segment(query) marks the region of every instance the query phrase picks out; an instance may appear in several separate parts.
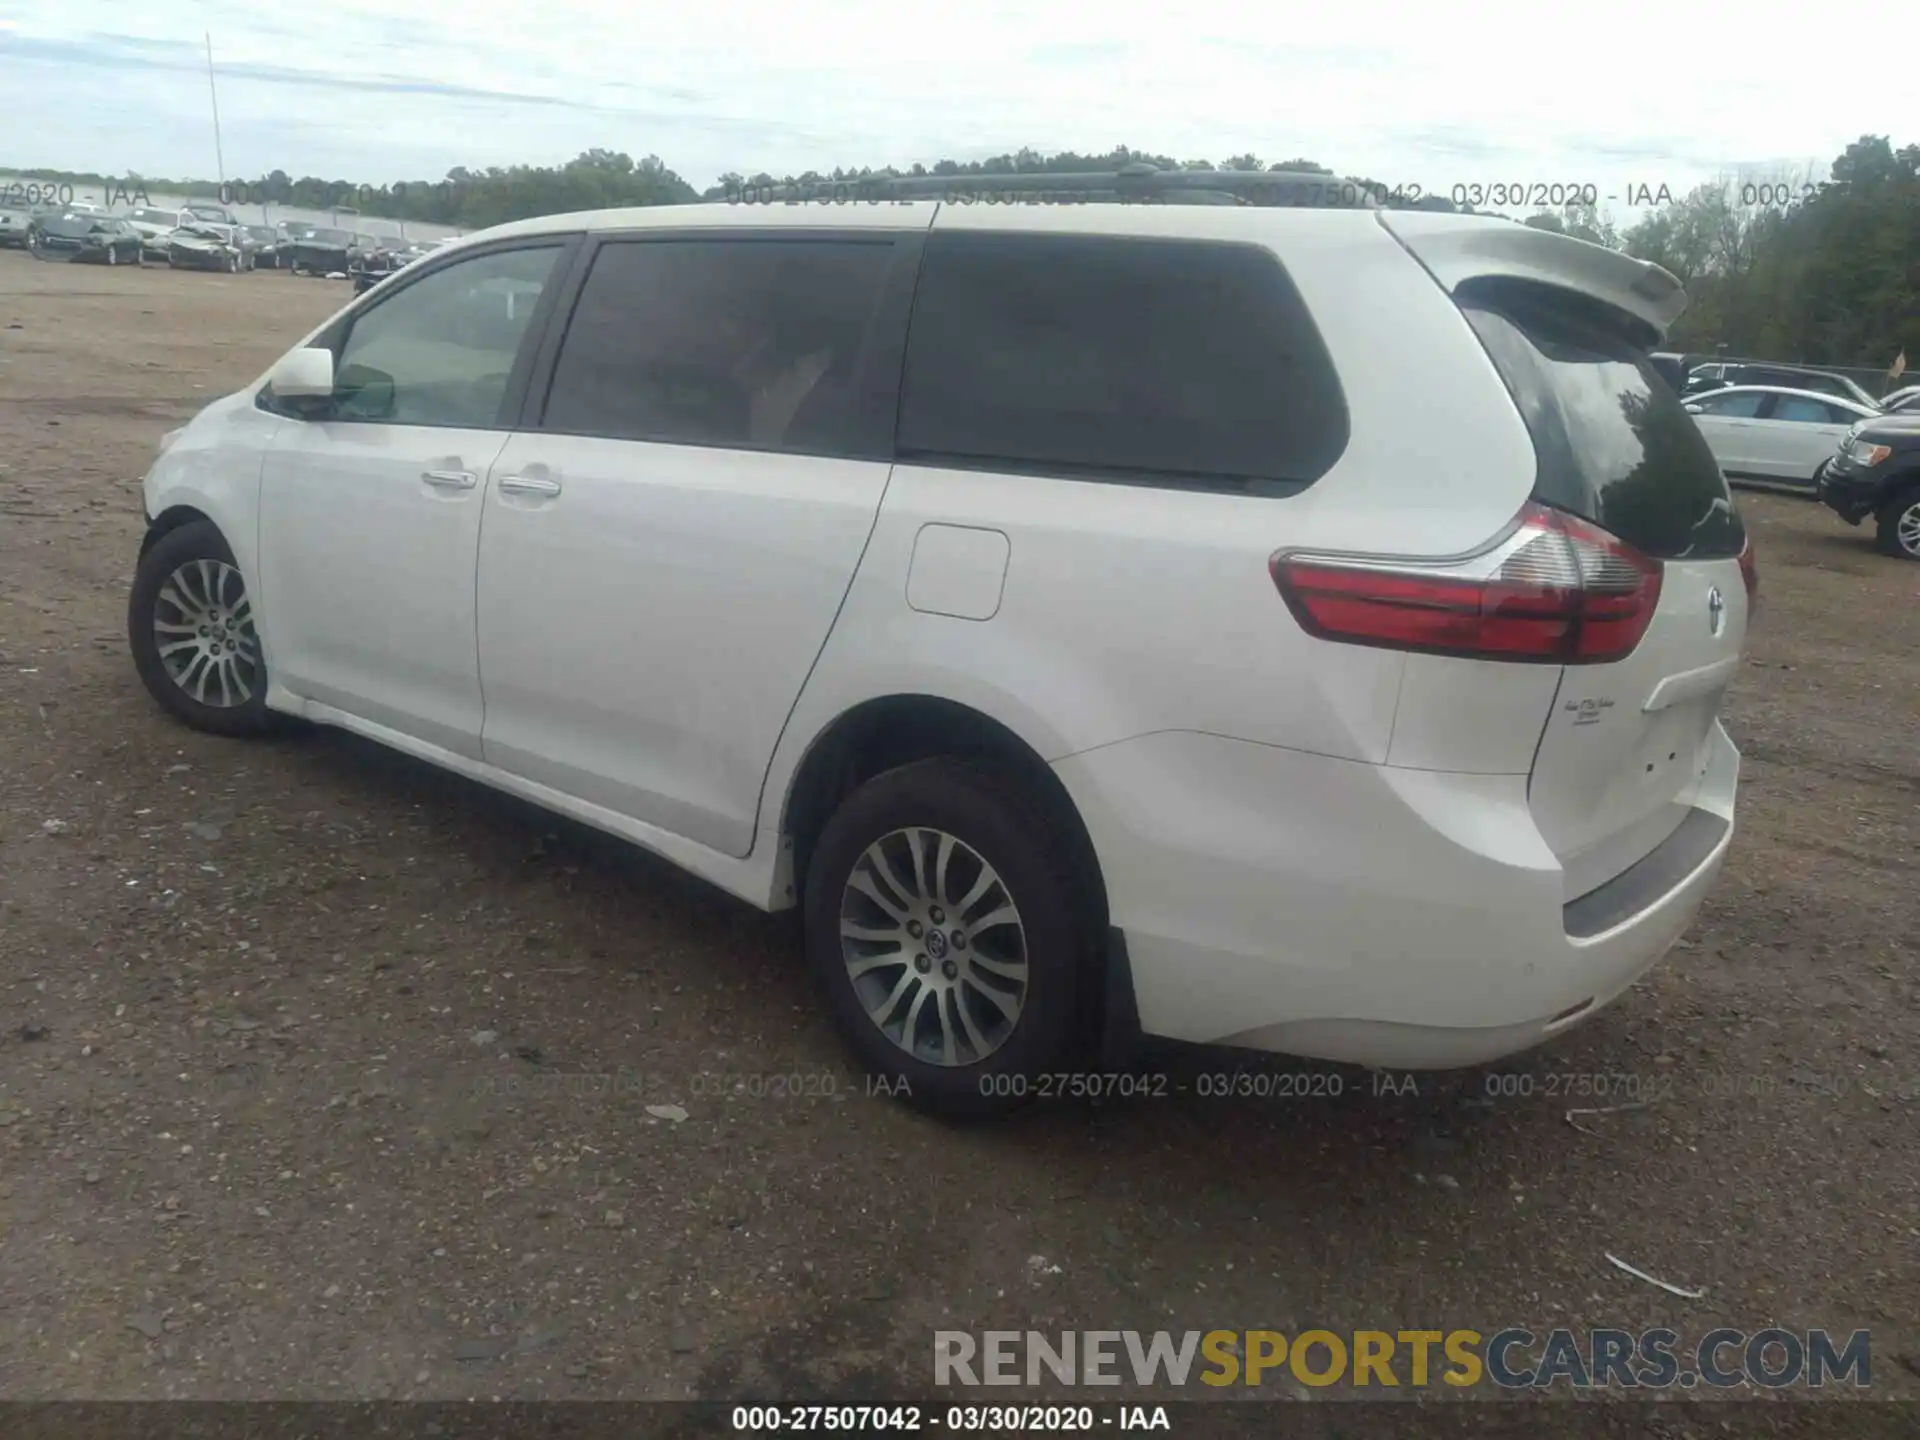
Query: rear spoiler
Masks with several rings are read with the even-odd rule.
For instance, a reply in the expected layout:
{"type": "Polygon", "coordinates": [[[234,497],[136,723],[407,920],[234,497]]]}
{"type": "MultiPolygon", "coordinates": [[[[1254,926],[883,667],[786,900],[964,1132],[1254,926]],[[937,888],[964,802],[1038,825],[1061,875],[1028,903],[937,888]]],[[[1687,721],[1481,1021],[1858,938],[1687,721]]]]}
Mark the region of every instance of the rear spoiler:
{"type": "Polygon", "coordinates": [[[1642,323],[1652,334],[1640,337],[1648,349],[1660,342],[1689,302],[1680,281],[1664,268],[1593,243],[1498,217],[1381,210],[1377,219],[1450,293],[1467,280],[1492,277],[1525,280],[1577,291],[1607,304],[1642,323]]]}

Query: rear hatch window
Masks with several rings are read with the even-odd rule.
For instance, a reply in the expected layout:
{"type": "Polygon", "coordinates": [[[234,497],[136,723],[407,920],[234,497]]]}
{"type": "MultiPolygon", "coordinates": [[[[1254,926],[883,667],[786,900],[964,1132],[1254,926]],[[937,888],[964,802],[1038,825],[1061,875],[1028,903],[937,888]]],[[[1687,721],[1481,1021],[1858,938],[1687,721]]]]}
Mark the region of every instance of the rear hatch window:
{"type": "Polygon", "coordinates": [[[1454,296],[1510,390],[1532,435],[1539,461],[1535,498],[1599,525],[1652,558],[1703,560],[1738,556],[1745,531],[1715,459],[1692,419],[1610,307],[1556,287],[1509,279],[1466,281],[1454,296]]]}

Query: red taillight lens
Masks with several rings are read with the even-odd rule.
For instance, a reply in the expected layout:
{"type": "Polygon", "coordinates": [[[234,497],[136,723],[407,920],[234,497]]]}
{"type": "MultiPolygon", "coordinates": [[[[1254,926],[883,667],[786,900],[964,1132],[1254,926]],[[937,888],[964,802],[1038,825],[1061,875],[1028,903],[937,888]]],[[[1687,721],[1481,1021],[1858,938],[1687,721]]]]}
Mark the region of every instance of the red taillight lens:
{"type": "Polygon", "coordinates": [[[1757,565],[1751,535],[1744,537],[1742,548],[1738,558],[1740,570],[1747,594],[1749,611],[1757,604],[1758,580],[1757,565]]]}
{"type": "Polygon", "coordinates": [[[1648,627],[1659,599],[1663,567],[1599,527],[1536,502],[1523,508],[1515,528],[1484,553],[1458,562],[1387,562],[1300,553],[1275,556],[1270,568],[1277,586],[1304,630],[1323,639],[1476,658],[1565,664],[1609,662],[1631,653],[1648,627]]]}

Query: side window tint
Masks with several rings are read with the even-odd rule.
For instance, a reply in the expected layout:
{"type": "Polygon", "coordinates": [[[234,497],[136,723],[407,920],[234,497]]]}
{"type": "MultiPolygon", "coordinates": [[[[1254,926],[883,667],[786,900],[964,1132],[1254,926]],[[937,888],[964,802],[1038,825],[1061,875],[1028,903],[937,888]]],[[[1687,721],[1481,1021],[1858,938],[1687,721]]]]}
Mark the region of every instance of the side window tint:
{"type": "Polygon", "coordinates": [[[497,425],[513,366],[537,304],[561,252],[555,245],[481,255],[427,276],[353,318],[338,360],[339,395],[334,413],[336,419],[481,429],[497,425]]]}
{"type": "Polygon", "coordinates": [[[1797,396],[1778,396],[1770,419],[1795,423],[1827,424],[1832,423],[1830,419],[1831,410],[1824,402],[1797,396]]]}
{"type": "Polygon", "coordinates": [[[1004,468],[1101,472],[1200,483],[1277,481],[1291,490],[1332,468],[1348,440],[1348,417],[1337,374],[1301,297],[1272,252],[1249,245],[1102,237],[945,232],[930,237],[910,327],[899,431],[900,454],[1004,468]]]}
{"type": "Polygon", "coordinates": [[[1738,418],[1750,418],[1756,416],[1766,397],[1760,393],[1744,393],[1705,400],[1701,406],[1706,413],[1720,416],[1738,418]]]}
{"type": "Polygon", "coordinates": [[[553,375],[542,424],[549,431],[676,443],[885,458],[890,452],[898,351],[879,344],[875,324],[897,247],[891,237],[865,241],[781,237],[764,239],[642,240],[611,242],[599,250],[571,318],[553,375]]]}

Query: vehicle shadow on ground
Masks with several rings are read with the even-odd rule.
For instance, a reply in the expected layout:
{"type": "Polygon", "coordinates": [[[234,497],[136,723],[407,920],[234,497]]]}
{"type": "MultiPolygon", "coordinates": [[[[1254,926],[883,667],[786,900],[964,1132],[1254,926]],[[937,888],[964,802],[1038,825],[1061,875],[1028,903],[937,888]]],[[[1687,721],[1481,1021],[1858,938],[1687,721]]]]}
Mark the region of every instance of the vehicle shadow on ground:
{"type": "MultiPolygon", "coordinates": [[[[1394,1150],[1439,1161],[1465,1147],[1469,1137],[1513,1132],[1516,1114],[1546,1114],[1570,1144],[1578,1139],[1560,1112],[1636,1099],[1623,1090],[1646,1070],[1617,1006],[1554,1045],[1490,1066],[1447,1072],[1388,1072],[1251,1051],[1150,1041],[1138,1045],[1119,1071],[1066,1073],[1048,1080],[1031,1105],[985,1127],[958,1127],[995,1145],[1097,1154],[1113,1125],[1163,1115],[1224,1140],[1240,1130],[1287,1143],[1394,1150]],[[1576,1083],[1573,1072],[1603,1077],[1576,1083]]],[[[343,731],[303,729],[284,742],[298,767],[359,806],[417,805],[432,813],[436,828],[489,873],[521,877],[505,895],[515,907],[599,911],[610,923],[671,928],[677,983],[724,992],[724,1004],[759,1006],[764,1013],[737,1015],[743,1033],[765,1032],[801,1009],[811,1015],[809,1046],[853,1073],[828,1026],[804,958],[797,910],[767,915],[635,845],[343,731]]],[[[1254,1167],[1257,1184],[1271,1183],[1263,1167],[1254,1167]]],[[[950,1128],[949,1123],[916,1117],[914,1122],[950,1128]]]]}

